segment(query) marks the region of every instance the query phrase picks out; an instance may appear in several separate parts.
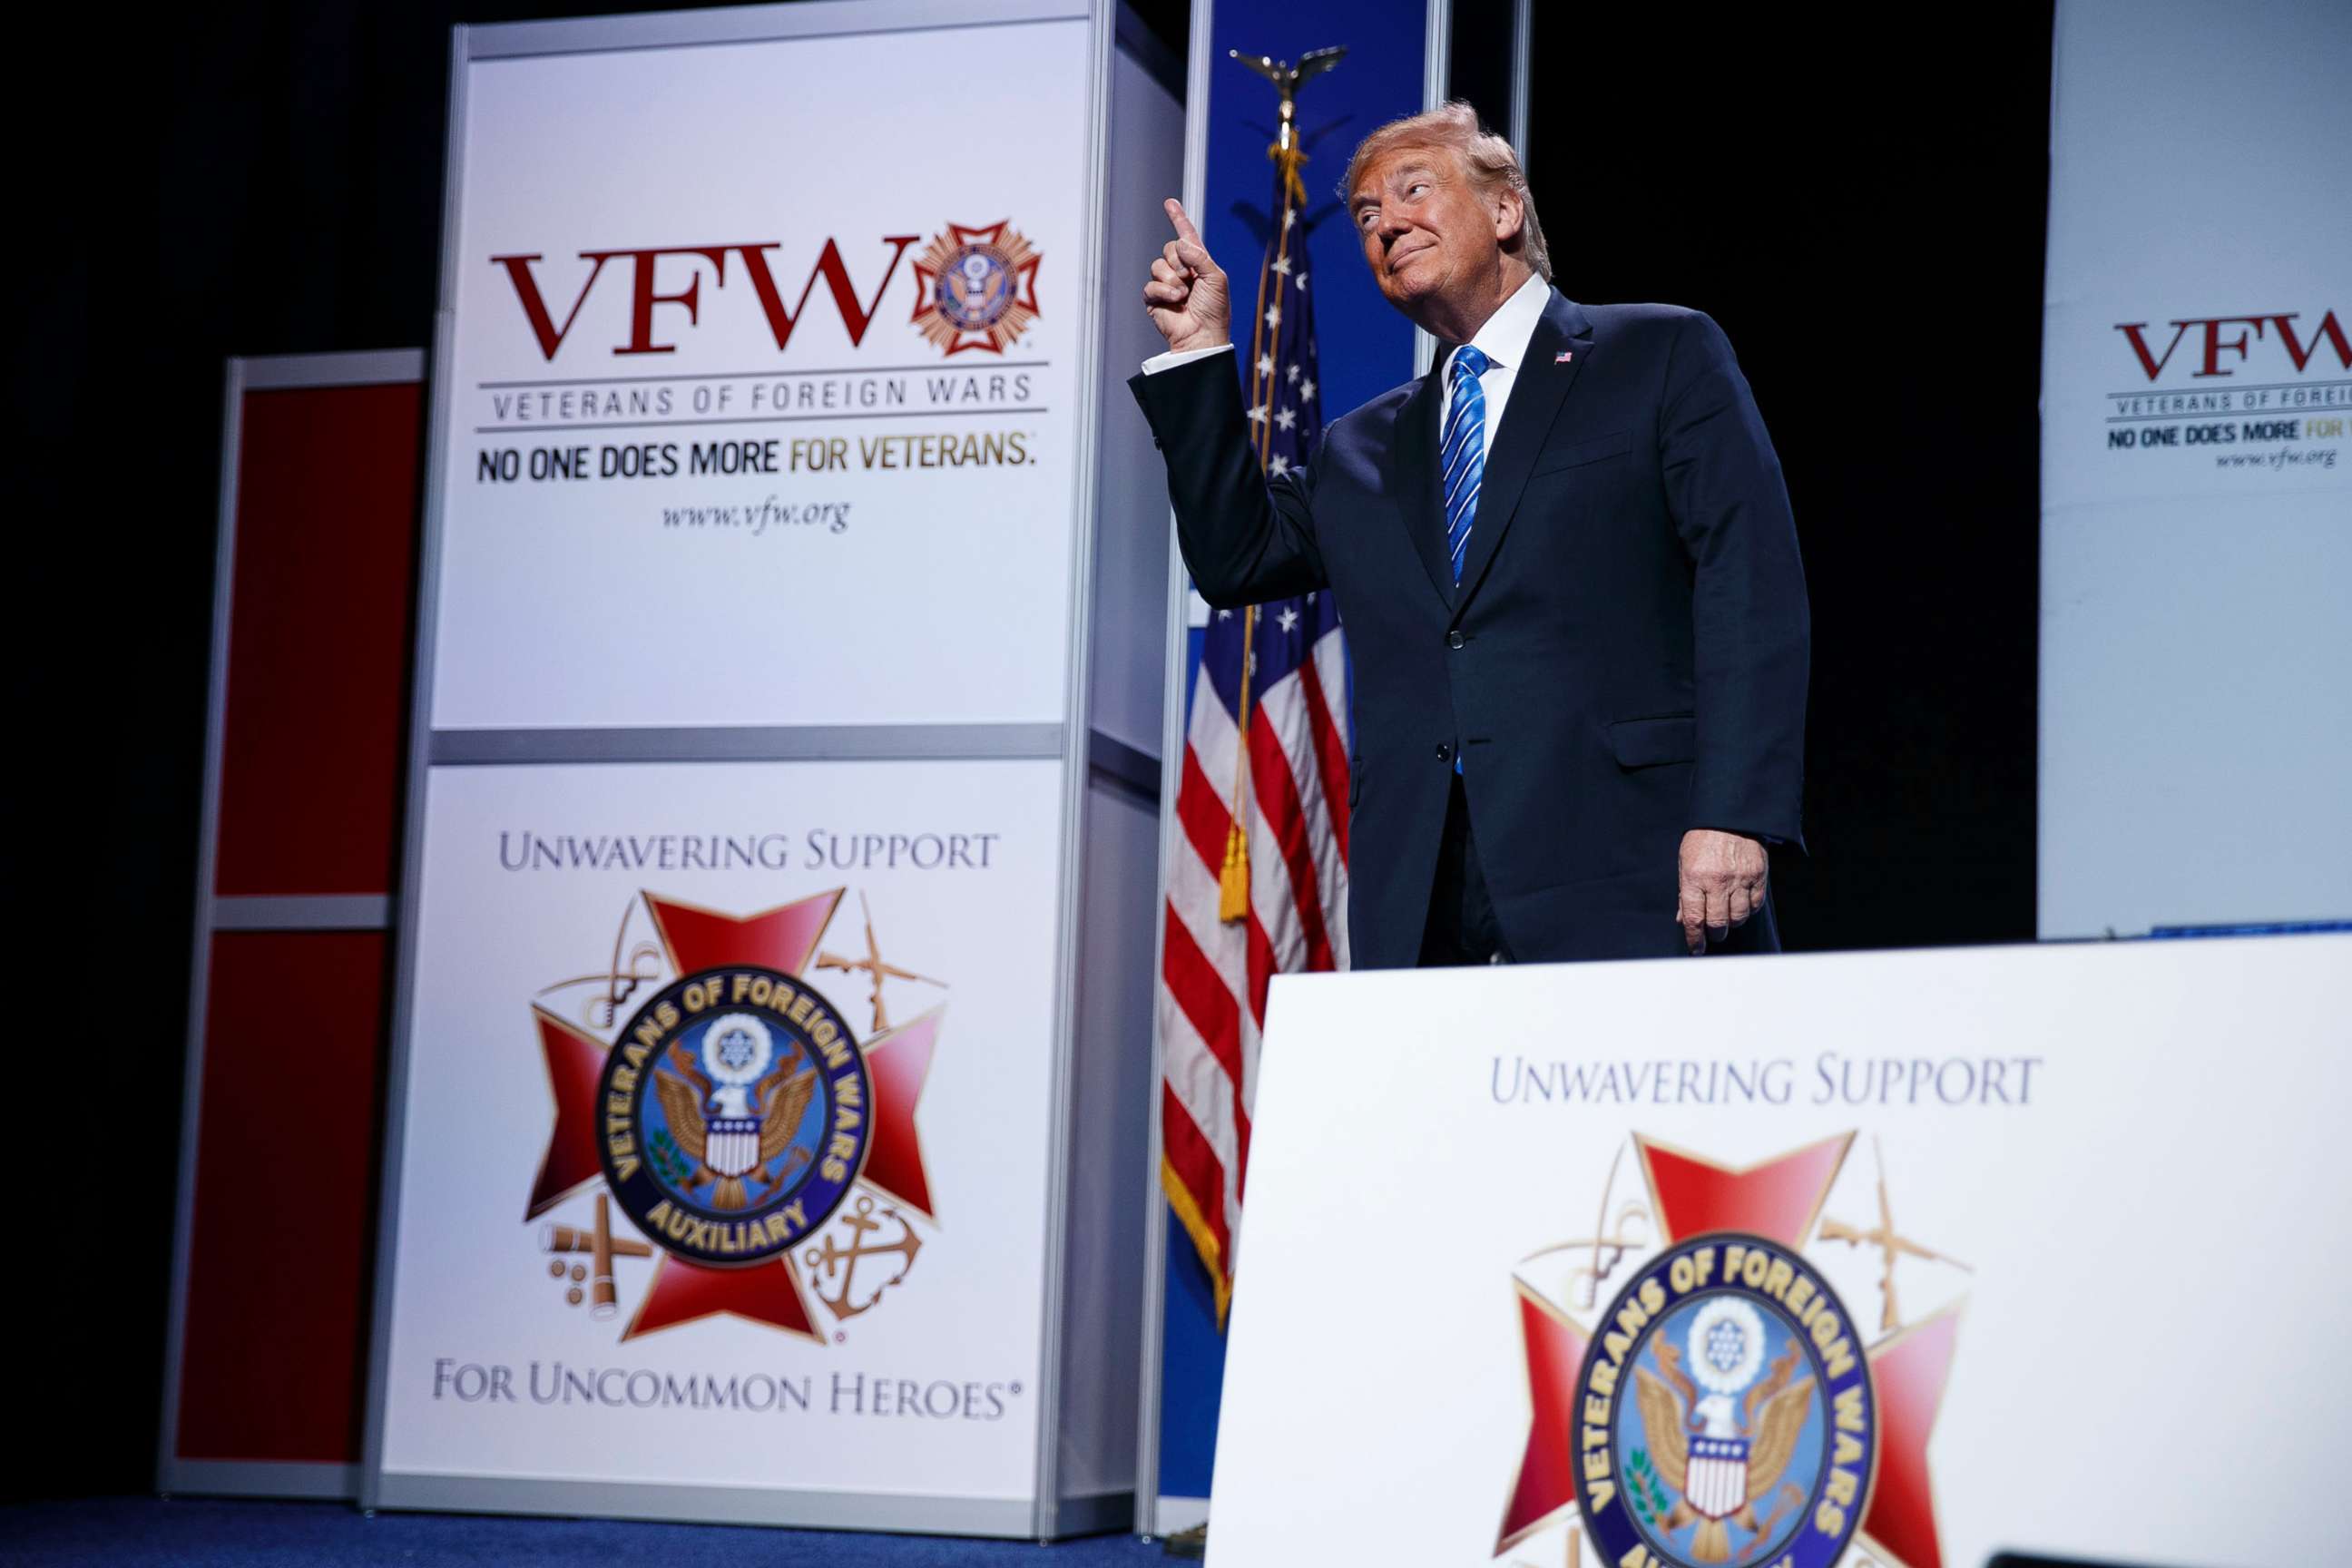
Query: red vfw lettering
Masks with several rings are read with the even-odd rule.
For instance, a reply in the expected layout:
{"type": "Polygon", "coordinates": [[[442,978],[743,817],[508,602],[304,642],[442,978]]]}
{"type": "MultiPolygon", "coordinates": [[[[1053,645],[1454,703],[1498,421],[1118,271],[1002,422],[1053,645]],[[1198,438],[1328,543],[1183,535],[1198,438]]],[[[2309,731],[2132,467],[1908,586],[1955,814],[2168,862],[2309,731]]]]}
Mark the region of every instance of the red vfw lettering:
{"type": "Polygon", "coordinates": [[[664,293],[656,285],[656,269],[663,258],[683,258],[708,267],[711,287],[725,288],[730,256],[739,257],[781,352],[786,348],[820,279],[825,284],[854,345],[861,344],[907,247],[919,236],[885,236],[881,242],[891,248],[887,263],[868,300],[861,301],[835,240],[828,237],[795,302],[787,308],[766,253],[781,249],[781,241],[580,252],[592,267],[560,326],[556,324],[531,268],[544,258],[539,253],[496,256],[489,259],[507,273],[543,354],[551,363],[609,261],[621,260],[630,271],[629,335],[611,352],[617,355],[675,353],[677,343],[656,342],[656,307],[683,308],[688,327],[698,324],[704,273],[697,265],[684,289],[664,293]]]}
{"type": "Polygon", "coordinates": [[[2176,319],[2168,323],[2173,330],[2160,355],[2152,351],[2147,333],[2148,322],[2116,323],[2116,329],[2125,334],[2149,382],[2156,381],[2185,338],[2196,328],[2195,378],[2233,375],[2247,358],[2250,343],[2264,339],[2268,329],[2273,327],[2296,373],[2303,373],[2323,342],[2332,345],[2335,356],[2344,369],[2352,370],[2352,343],[2333,309],[2325,313],[2306,341],[2293,325],[2301,317],[2299,312],[2213,318],[2176,319]],[[2221,362],[2222,354],[2235,355],[2237,363],[2225,369],[2221,362]],[[2224,329],[2242,329],[2225,337],[2224,329]]]}

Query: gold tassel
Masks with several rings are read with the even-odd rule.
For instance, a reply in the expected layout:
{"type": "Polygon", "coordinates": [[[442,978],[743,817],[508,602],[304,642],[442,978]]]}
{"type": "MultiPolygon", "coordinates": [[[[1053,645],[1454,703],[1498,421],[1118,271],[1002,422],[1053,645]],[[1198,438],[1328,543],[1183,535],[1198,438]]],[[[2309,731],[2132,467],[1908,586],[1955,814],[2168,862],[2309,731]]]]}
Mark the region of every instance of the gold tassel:
{"type": "Polygon", "coordinates": [[[1220,876],[1219,921],[1232,924],[1247,920],[1250,908],[1250,877],[1247,837],[1249,735],[1255,633],[1258,612],[1255,605],[1245,609],[1240,678],[1235,777],[1224,858],[1220,876]]]}
{"type": "Polygon", "coordinates": [[[1250,879],[1247,838],[1240,820],[1230,822],[1224,858],[1220,878],[1219,920],[1224,922],[1236,922],[1245,920],[1249,912],[1250,879]]]}
{"type": "Polygon", "coordinates": [[[1295,145],[1286,147],[1278,142],[1268,146],[1267,155],[1276,165],[1287,196],[1287,203],[1303,208],[1307,202],[1307,195],[1299,168],[1309,159],[1303,150],[1295,145]]]}

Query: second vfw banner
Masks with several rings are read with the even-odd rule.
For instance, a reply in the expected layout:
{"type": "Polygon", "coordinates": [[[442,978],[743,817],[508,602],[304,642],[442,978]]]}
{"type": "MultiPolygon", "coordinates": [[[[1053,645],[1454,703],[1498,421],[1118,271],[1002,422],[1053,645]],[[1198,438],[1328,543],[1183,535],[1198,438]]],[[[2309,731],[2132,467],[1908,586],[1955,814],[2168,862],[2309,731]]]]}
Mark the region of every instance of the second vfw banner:
{"type": "Polygon", "coordinates": [[[2352,650],[2343,585],[2352,575],[2352,203],[2344,202],[2343,147],[2352,132],[2352,10],[2336,0],[2258,0],[2221,7],[2183,0],[2064,0],[2057,6],[2042,390],[2039,917],[2042,937],[2352,918],[2352,838],[2313,827],[2337,818],[2352,752],[2352,697],[2341,675],[2352,650]]]}

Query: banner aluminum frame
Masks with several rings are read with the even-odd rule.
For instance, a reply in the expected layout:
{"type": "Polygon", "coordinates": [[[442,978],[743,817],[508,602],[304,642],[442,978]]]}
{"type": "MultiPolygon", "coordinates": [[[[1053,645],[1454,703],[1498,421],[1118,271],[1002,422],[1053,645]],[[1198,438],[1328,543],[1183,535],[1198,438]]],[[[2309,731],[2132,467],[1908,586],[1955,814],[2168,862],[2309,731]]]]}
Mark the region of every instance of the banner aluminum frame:
{"type": "Polygon", "coordinates": [[[359,1466],[331,1461],[191,1459],[178,1454],[213,939],[219,931],[383,931],[391,925],[391,895],[218,896],[215,883],[245,395],[257,391],[418,384],[425,379],[425,354],[419,348],[369,352],[229,358],[225,364],[220,481],[188,1015],[162,1411],[155,1481],[160,1493],[302,1499],[350,1499],[357,1496],[359,1466]]]}

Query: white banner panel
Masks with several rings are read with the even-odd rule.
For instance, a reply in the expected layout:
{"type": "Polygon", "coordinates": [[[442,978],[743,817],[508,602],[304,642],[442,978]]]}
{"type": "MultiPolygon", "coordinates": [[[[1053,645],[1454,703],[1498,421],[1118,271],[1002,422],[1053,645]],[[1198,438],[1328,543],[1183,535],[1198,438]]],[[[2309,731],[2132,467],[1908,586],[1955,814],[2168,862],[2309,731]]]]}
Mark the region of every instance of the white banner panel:
{"type": "Polygon", "coordinates": [[[1089,26],[1081,18],[474,60],[466,66],[450,276],[455,337],[441,378],[445,445],[434,728],[1057,721],[1065,711],[1087,193],[1089,26]]]}
{"type": "Polygon", "coordinates": [[[398,1193],[380,1450],[383,1475],[484,1477],[1029,1500],[1034,1496],[1046,1204],[1061,765],[1050,761],[437,768],[430,775],[398,1193]]]}
{"type": "Polygon", "coordinates": [[[2352,1279],[2339,1239],[2352,1229],[2352,1184],[2342,1180],[2340,1109],[2351,1092],[2352,937],[2298,938],[1366,974],[1280,979],[1273,997],[1217,1463],[1210,1568],[1527,1563],[1978,1568],[1997,1550],[2195,1568],[2329,1561],[2342,1535],[2335,1473],[2352,1394],[2352,1349],[2330,1326],[2352,1279]]]}
{"type": "Polygon", "coordinates": [[[2352,10],[2338,0],[2061,0],[2057,18],[2043,384],[2039,928],[2043,936],[2142,931],[2159,925],[2352,917],[2352,838],[2333,830],[2352,768],[2352,218],[2342,152],[2352,133],[2352,10]]]}

